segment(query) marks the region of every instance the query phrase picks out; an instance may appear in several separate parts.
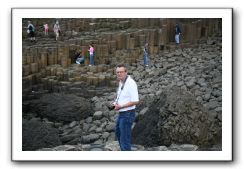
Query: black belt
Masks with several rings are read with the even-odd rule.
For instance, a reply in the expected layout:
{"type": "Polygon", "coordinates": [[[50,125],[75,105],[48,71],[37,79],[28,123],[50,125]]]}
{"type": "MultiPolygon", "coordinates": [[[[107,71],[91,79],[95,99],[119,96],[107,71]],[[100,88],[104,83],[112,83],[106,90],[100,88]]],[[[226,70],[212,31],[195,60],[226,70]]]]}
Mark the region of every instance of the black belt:
{"type": "Polygon", "coordinates": [[[131,112],[135,112],[135,109],[130,109],[132,110],[123,111],[119,112],[119,114],[130,113],[131,112]]]}

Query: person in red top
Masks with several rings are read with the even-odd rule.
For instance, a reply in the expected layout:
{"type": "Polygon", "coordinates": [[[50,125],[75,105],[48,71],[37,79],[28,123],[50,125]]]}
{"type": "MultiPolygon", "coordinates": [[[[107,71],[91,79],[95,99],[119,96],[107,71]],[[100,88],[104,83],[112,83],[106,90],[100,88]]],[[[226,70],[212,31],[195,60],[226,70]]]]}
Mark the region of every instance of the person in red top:
{"type": "Polygon", "coordinates": [[[48,24],[47,23],[43,25],[44,29],[44,34],[47,35],[48,35],[48,24]]]}

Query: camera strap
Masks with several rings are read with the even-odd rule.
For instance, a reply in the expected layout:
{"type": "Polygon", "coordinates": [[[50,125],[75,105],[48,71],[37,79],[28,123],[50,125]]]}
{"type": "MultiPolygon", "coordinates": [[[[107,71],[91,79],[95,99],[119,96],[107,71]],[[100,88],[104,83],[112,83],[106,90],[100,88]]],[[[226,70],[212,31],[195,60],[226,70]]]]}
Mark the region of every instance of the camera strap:
{"type": "MultiPolygon", "coordinates": [[[[115,103],[118,103],[118,100],[125,85],[126,81],[128,77],[128,75],[127,75],[123,83],[119,94],[115,101],[115,103]]],[[[118,89],[119,91],[119,88],[118,89]]]]}

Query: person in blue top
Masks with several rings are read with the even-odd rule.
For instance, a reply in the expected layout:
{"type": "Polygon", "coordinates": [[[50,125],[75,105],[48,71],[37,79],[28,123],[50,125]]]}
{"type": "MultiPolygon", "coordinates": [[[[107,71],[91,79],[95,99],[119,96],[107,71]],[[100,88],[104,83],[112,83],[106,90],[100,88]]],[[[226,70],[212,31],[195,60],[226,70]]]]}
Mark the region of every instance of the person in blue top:
{"type": "Polygon", "coordinates": [[[175,30],[175,41],[177,46],[180,42],[180,37],[181,31],[180,27],[178,23],[176,23],[175,30]]]}

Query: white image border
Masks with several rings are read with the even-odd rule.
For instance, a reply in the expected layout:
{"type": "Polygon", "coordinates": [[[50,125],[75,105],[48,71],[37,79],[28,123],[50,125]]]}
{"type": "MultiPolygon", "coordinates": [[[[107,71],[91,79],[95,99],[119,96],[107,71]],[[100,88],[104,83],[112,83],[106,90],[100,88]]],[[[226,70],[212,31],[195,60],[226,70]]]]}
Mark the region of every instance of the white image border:
{"type": "Polygon", "coordinates": [[[232,8],[204,9],[197,9],[193,8],[187,9],[171,9],[155,8],[151,9],[141,8],[129,8],[125,9],[121,8],[99,8],[63,9],[15,8],[12,11],[12,92],[12,160],[15,161],[232,161],[233,156],[232,147],[232,95],[232,8]],[[97,151],[22,151],[22,18],[30,18],[35,18],[222,18],[222,151],[133,151],[129,152],[115,151],[105,151],[101,152],[97,151]]]}

